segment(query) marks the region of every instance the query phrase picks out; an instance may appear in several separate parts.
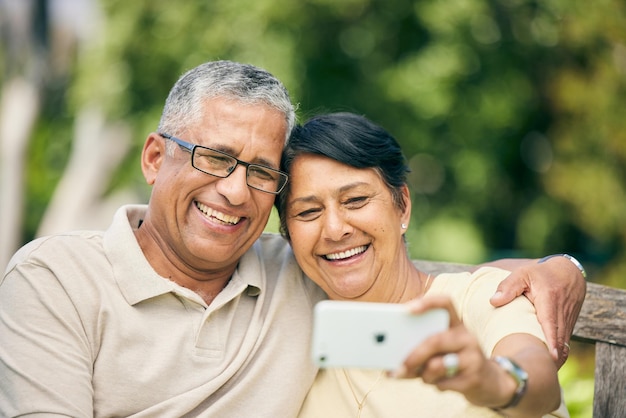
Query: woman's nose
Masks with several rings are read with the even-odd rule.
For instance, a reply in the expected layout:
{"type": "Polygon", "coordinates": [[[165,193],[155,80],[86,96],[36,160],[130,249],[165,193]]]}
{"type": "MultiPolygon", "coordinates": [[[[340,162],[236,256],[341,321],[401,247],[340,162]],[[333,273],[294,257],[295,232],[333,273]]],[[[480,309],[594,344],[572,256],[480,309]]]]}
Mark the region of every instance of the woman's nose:
{"type": "Polygon", "coordinates": [[[338,211],[327,211],[325,215],[324,231],[327,238],[334,241],[338,241],[344,238],[352,233],[353,228],[346,217],[338,211]]]}

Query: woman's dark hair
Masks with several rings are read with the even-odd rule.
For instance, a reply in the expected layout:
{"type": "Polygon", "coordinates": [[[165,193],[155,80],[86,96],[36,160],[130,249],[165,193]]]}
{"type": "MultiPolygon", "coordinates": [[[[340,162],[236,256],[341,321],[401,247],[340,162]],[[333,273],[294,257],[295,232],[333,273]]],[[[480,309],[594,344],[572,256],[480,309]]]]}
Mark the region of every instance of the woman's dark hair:
{"type": "MultiPolygon", "coordinates": [[[[289,173],[294,160],[301,154],[313,154],[326,157],[356,168],[372,168],[376,170],[391,191],[394,202],[402,211],[406,208],[402,196],[401,187],[405,184],[409,169],[398,142],[384,129],[362,116],[350,113],[332,113],[314,117],[301,126],[296,126],[293,131],[283,153],[281,164],[281,170],[289,173]]],[[[280,233],[289,240],[289,235],[286,224],[286,210],[287,198],[290,192],[290,186],[289,182],[276,201],[276,205],[280,218],[280,233]]]]}

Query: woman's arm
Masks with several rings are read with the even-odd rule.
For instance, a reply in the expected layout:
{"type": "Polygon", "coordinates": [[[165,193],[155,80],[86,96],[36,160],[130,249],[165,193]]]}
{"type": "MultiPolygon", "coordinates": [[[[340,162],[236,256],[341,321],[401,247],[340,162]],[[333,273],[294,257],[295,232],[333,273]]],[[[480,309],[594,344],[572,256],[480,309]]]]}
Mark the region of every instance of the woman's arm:
{"type": "Polygon", "coordinates": [[[528,376],[524,392],[519,399],[516,394],[518,387],[518,383],[511,373],[492,359],[491,363],[498,369],[498,376],[505,399],[498,404],[488,405],[492,408],[497,409],[510,405],[512,400],[518,400],[514,406],[503,409],[507,416],[514,417],[541,416],[558,409],[560,402],[560,390],[556,367],[544,343],[532,335],[526,334],[512,334],[502,339],[496,346],[493,352],[493,357],[500,356],[511,360],[523,370],[528,376]]]}
{"type": "Polygon", "coordinates": [[[517,333],[504,336],[494,347],[491,359],[485,356],[477,339],[461,322],[449,298],[440,295],[425,297],[408,303],[412,312],[418,313],[437,308],[446,308],[450,315],[450,329],[427,339],[408,356],[402,368],[394,373],[394,377],[421,377],[424,382],[436,385],[441,390],[452,390],[462,393],[472,404],[497,409],[507,406],[505,413],[510,416],[540,416],[558,409],[560,402],[560,390],[556,366],[543,342],[530,334],[517,333]],[[510,359],[521,367],[528,375],[528,385],[516,404],[509,406],[518,388],[518,384],[510,373],[494,360],[495,356],[502,356],[510,359]],[[457,368],[446,369],[444,358],[449,354],[454,358],[457,368]]]}

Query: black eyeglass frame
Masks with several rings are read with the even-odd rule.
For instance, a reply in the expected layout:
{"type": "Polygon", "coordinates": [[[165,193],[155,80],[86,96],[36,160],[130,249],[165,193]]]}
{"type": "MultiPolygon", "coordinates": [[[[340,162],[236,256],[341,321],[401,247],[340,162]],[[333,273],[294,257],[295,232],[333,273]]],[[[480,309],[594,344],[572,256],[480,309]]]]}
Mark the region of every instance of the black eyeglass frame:
{"type": "Polygon", "coordinates": [[[266,193],[277,195],[283,190],[287,183],[289,178],[288,174],[279,170],[263,165],[250,163],[241,160],[225,152],[208,147],[190,143],[172,135],[164,133],[159,133],[159,135],[166,139],[171,140],[191,154],[191,163],[192,167],[203,173],[220,178],[228,178],[235,170],[238,164],[246,167],[246,183],[248,187],[266,193]],[[208,172],[197,167],[194,162],[195,153],[197,148],[205,149],[232,159],[235,161],[235,165],[230,168],[228,174],[223,176],[208,172]],[[279,180],[279,187],[277,191],[271,191],[262,189],[252,185],[248,181],[250,167],[258,167],[277,174],[279,179],[283,179],[282,184],[279,180]]]}

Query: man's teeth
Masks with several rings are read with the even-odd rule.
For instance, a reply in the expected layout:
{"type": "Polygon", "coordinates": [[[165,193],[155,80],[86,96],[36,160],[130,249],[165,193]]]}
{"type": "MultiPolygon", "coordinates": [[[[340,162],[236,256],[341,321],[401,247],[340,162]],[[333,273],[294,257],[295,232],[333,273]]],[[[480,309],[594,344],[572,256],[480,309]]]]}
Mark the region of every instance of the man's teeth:
{"type": "Polygon", "coordinates": [[[367,246],[361,246],[349,250],[344,252],[334,253],[325,255],[325,258],[331,260],[338,260],[348,258],[361,253],[365,251],[367,248],[367,246]]]}
{"type": "Polygon", "coordinates": [[[204,213],[208,217],[216,219],[225,223],[233,224],[237,224],[241,218],[236,216],[228,215],[218,211],[214,210],[203,204],[199,202],[196,202],[196,205],[200,211],[204,213]]]}

